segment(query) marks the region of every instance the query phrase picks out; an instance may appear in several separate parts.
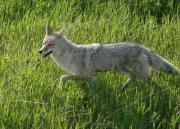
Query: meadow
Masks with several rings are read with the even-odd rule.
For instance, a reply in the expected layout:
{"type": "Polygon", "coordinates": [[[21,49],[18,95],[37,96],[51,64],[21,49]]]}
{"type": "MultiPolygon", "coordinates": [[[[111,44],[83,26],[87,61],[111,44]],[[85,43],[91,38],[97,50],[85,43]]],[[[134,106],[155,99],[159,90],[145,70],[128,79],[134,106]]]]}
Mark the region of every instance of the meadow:
{"type": "Polygon", "coordinates": [[[76,81],[69,81],[63,85],[60,84],[60,75],[66,74],[53,61],[50,57],[42,58],[37,51],[41,48],[43,38],[45,34],[45,26],[48,21],[52,29],[56,31],[64,27],[66,36],[72,41],[78,44],[87,44],[93,42],[103,43],[128,42],[137,43],[149,48],[170,61],[180,69],[180,3],[176,0],[150,0],[120,0],[60,0],[62,1],[51,0],[47,1],[43,0],[1,0],[0,3],[0,129],[90,129],[176,129],[180,128],[180,76],[171,75],[154,70],[153,69],[152,80],[158,84],[144,82],[139,80],[130,85],[126,91],[122,91],[122,84],[127,78],[125,74],[114,72],[97,73],[95,80],[97,100],[95,100],[92,93],[88,87],[86,82],[76,81]]]}

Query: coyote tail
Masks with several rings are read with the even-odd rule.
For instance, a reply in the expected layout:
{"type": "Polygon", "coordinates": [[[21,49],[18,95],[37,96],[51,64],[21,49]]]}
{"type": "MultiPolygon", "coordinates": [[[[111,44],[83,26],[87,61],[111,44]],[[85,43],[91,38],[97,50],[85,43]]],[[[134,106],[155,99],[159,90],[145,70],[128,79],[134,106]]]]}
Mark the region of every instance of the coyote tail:
{"type": "Polygon", "coordinates": [[[164,72],[172,74],[180,74],[180,70],[178,69],[172,64],[168,61],[162,57],[154,53],[151,52],[148,54],[150,66],[163,72],[164,72]]]}

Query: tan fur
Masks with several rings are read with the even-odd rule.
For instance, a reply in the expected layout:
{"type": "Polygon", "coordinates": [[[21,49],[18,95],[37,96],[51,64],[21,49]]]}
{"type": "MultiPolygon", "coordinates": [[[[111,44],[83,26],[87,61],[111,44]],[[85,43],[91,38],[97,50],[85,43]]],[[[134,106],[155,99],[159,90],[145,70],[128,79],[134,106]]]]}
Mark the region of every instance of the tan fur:
{"type": "Polygon", "coordinates": [[[43,45],[39,52],[45,57],[50,54],[54,61],[65,71],[70,75],[62,76],[61,80],[78,79],[89,79],[93,78],[94,74],[97,72],[106,71],[110,70],[111,71],[123,72],[129,74],[130,78],[124,83],[124,87],[127,87],[130,82],[131,82],[132,78],[137,77],[146,80],[150,77],[150,72],[149,67],[153,67],[168,73],[173,73],[180,74],[179,70],[166,60],[156,54],[153,53],[148,49],[137,44],[125,43],[120,43],[100,45],[101,44],[96,43],[85,45],[77,45],[71,42],[63,36],[64,30],[60,32],[54,32],[47,26],[46,30],[46,34],[43,41],[43,45]]]}

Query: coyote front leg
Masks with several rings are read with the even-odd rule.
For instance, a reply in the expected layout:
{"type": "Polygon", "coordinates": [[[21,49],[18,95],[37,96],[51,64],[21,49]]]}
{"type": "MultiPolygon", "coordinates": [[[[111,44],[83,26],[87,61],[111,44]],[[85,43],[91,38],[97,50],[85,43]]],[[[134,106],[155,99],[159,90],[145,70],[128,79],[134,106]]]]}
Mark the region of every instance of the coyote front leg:
{"type": "Polygon", "coordinates": [[[62,77],[61,75],[60,82],[63,82],[67,80],[84,80],[85,78],[79,76],[73,75],[63,75],[62,77]]]}
{"type": "Polygon", "coordinates": [[[75,75],[63,75],[62,77],[61,75],[60,82],[64,83],[62,82],[69,80],[87,80],[88,85],[92,93],[95,98],[95,100],[97,100],[96,93],[95,95],[96,89],[95,85],[93,79],[94,78],[88,78],[75,75]]]}

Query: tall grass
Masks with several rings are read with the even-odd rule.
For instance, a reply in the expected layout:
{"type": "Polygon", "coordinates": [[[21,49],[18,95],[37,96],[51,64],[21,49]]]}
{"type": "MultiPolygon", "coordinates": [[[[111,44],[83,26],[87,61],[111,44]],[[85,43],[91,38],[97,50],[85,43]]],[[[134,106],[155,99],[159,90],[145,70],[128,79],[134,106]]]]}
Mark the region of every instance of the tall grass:
{"type": "Polygon", "coordinates": [[[158,85],[137,81],[130,85],[126,92],[123,92],[121,88],[122,84],[127,78],[125,74],[111,72],[99,73],[95,79],[97,101],[93,100],[93,95],[87,87],[86,82],[70,81],[64,85],[60,85],[59,77],[65,73],[49,58],[42,59],[38,53],[44,34],[44,27],[48,20],[55,31],[65,26],[65,34],[70,40],[79,44],[86,44],[92,42],[106,43],[121,42],[129,42],[141,44],[151,49],[164,57],[180,68],[180,38],[179,2],[175,0],[159,1],[151,1],[145,0],[141,1],[123,0],[120,2],[116,0],[88,0],[90,1],[83,0],[55,1],[11,0],[6,1],[0,1],[0,75],[0,127],[5,129],[38,128],[46,129],[53,128],[77,128],[75,129],[83,128],[136,129],[176,129],[180,128],[180,116],[178,113],[180,110],[180,77],[164,74],[155,70],[152,78],[158,85]]]}

